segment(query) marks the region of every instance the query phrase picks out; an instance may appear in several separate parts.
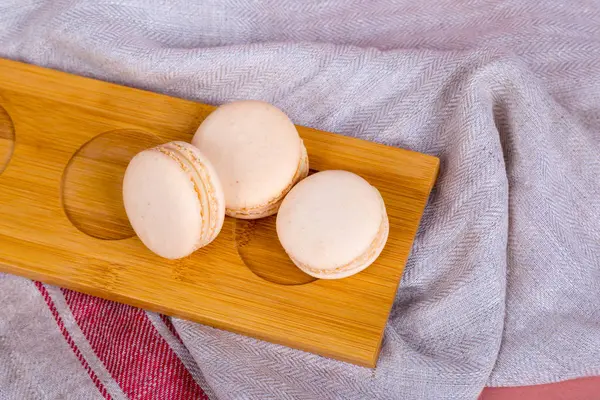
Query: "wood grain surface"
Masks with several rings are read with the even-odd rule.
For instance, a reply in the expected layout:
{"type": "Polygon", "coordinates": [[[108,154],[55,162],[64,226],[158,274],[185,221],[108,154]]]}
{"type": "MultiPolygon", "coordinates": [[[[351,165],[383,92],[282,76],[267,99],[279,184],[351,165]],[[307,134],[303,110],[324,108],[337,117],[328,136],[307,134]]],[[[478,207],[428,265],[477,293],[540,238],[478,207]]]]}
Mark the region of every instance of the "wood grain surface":
{"type": "Polygon", "coordinates": [[[7,112],[0,105],[0,174],[3,171],[12,155],[14,148],[14,127],[11,119],[7,112]]]}
{"type": "Polygon", "coordinates": [[[128,160],[138,151],[165,141],[190,140],[200,122],[214,109],[210,106],[0,59],[0,254],[0,270],[121,302],[365,366],[375,367],[383,332],[420,219],[438,172],[438,158],[303,127],[297,127],[307,147],[312,170],[345,169],[359,174],[379,189],[387,206],[390,222],[389,240],[381,256],[371,267],[352,277],[335,281],[316,280],[295,269],[277,242],[273,218],[252,222],[227,219],[220,236],[210,245],[182,260],[163,260],[147,250],[135,236],[124,213],[121,195],[121,182],[128,160]]]}

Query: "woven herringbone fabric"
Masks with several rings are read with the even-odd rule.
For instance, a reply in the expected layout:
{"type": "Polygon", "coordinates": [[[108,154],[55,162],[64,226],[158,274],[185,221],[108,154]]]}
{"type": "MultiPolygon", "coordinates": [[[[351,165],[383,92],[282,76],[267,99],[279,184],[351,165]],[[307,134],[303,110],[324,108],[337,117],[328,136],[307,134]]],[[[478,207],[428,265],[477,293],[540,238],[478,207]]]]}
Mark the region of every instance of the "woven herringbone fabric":
{"type": "Polygon", "coordinates": [[[425,214],[389,321],[378,369],[368,370],[178,320],[174,324],[216,396],[223,399],[474,399],[485,384],[501,386],[540,383],[600,373],[600,63],[600,2],[591,0],[502,1],[450,0],[295,1],[291,0],[175,0],[171,1],[115,0],[0,0],[0,56],[215,104],[245,97],[267,100],[286,110],[296,123],[437,155],[442,159],[440,178],[425,214]]]}

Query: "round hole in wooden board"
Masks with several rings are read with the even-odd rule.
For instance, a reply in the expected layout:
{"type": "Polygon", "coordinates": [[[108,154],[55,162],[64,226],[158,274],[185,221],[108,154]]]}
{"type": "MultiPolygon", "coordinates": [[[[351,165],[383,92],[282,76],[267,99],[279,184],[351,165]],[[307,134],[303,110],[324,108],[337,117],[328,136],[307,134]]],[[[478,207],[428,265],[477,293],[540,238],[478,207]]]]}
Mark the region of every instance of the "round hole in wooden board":
{"type": "Polygon", "coordinates": [[[85,144],[73,155],[64,172],[62,183],[62,197],[65,213],[73,225],[85,234],[99,239],[112,240],[126,239],[136,235],[129,222],[124,208],[122,196],[122,183],[125,171],[129,162],[137,153],[165,142],[154,135],[141,131],[129,129],[123,129],[102,133],[85,144]]]}
{"type": "MultiPolygon", "coordinates": [[[[234,237],[236,248],[240,256],[248,268],[256,275],[273,283],[285,285],[299,285],[313,282],[317,279],[301,271],[291,260],[279,242],[276,231],[276,215],[265,218],[253,220],[236,219],[234,237]]],[[[309,176],[319,171],[309,169],[309,176]]]]}
{"type": "Polygon", "coordinates": [[[12,156],[14,150],[15,134],[14,125],[9,115],[5,109],[0,105],[0,174],[5,170],[12,156]]]}
{"type": "Polygon", "coordinates": [[[236,219],[234,240],[239,255],[248,268],[256,275],[270,282],[285,285],[298,285],[310,283],[317,279],[305,273],[296,267],[285,252],[278,239],[276,231],[276,215],[264,218],[252,220],[236,219]]]}

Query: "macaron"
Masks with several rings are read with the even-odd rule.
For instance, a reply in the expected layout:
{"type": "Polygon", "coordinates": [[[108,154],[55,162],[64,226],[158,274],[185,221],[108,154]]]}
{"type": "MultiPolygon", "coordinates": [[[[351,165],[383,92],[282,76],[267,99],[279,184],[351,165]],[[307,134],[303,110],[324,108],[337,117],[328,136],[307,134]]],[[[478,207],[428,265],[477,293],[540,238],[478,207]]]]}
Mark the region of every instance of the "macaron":
{"type": "Polygon", "coordinates": [[[249,100],[229,103],[219,107],[202,122],[192,140],[192,144],[200,149],[213,164],[222,183],[225,196],[226,215],[243,219],[254,219],[269,216],[276,213],[284,197],[295,184],[307,176],[309,168],[306,149],[294,125],[286,114],[273,105],[260,101],[249,100]]]}
{"type": "Polygon", "coordinates": [[[292,189],[283,201],[278,213],[276,223],[277,234],[282,246],[294,264],[307,274],[320,279],[336,279],[348,277],[362,271],[374,262],[382,251],[388,238],[389,224],[385,204],[378,190],[361,177],[351,172],[336,170],[330,170],[317,173],[303,180],[292,189]]]}
{"type": "Polygon", "coordinates": [[[168,259],[176,259],[188,256],[196,250],[211,243],[218,235],[223,225],[225,214],[225,204],[223,190],[217,174],[210,162],[201,152],[189,143],[176,141],[161,145],[141,152],[132,158],[125,172],[123,183],[123,200],[127,216],[136,234],[146,247],[158,255],[168,259]]]}

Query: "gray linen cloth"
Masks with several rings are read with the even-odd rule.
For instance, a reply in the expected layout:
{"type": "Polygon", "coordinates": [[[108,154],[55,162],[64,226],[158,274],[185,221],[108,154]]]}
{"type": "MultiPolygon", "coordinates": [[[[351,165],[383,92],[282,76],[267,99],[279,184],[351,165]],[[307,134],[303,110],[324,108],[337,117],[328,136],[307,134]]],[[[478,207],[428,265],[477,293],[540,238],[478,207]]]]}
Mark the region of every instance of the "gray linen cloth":
{"type": "Polygon", "coordinates": [[[223,399],[475,399],[484,385],[505,386],[550,382],[600,373],[600,2],[591,0],[502,1],[466,0],[350,0],[304,1],[282,0],[129,1],[119,0],[0,0],[0,56],[199,101],[216,104],[237,99],[263,99],[284,109],[296,123],[440,156],[442,172],[424,216],[388,325],[378,368],[372,371],[184,321],[174,323],[215,395],[223,399]]]}

